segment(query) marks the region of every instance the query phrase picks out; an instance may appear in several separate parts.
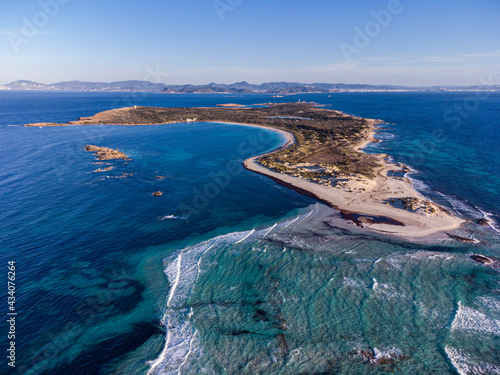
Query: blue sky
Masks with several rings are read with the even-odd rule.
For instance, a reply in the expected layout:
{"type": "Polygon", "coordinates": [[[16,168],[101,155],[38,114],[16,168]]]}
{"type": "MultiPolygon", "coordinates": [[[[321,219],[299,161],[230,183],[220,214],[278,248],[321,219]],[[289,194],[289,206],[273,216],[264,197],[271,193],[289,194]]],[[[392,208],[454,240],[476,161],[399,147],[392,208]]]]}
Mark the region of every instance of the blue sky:
{"type": "Polygon", "coordinates": [[[48,83],[67,80],[108,81],[136,79],[172,84],[217,82],[228,83],[244,80],[254,83],[278,81],[420,85],[472,85],[481,83],[481,78],[500,74],[500,1],[496,0],[383,0],[201,0],[107,0],[3,0],[0,5],[0,84],[23,78],[48,83]]]}

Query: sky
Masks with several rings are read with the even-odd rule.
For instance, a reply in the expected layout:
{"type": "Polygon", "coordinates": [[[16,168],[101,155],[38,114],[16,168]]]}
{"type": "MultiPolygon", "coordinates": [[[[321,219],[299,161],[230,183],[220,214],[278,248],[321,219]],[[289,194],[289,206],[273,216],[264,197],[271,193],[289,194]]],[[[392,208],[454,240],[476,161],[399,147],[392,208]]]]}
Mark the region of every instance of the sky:
{"type": "Polygon", "coordinates": [[[276,81],[410,85],[477,85],[487,81],[500,83],[500,1],[496,0],[264,0],[50,0],[1,0],[0,5],[0,85],[21,79],[45,83],[73,80],[92,81],[146,80],[157,83],[182,84],[231,83],[244,80],[253,83],[276,81]]]}

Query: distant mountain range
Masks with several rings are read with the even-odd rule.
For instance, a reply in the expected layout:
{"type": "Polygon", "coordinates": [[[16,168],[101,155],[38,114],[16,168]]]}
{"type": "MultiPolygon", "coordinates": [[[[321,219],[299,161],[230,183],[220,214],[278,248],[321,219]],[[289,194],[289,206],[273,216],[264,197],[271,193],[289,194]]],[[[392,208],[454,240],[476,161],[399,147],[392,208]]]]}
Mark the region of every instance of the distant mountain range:
{"type": "Polygon", "coordinates": [[[312,83],[308,84],[293,82],[272,82],[260,84],[251,84],[244,81],[231,84],[220,84],[212,83],[204,85],[170,85],[145,81],[120,81],[108,83],[100,82],[67,81],[51,84],[45,84],[24,80],[19,80],[0,86],[0,90],[21,90],[96,91],[143,91],[165,93],[200,93],[211,94],[218,93],[233,94],[256,93],[283,95],[287,95],[307,93],[324,93],[354,91],[477,91],[481,90],[500,91],[500,85],[483,86],[479,85],[473,86],[441,86],[419,87],[384,85],[312,83]]]}

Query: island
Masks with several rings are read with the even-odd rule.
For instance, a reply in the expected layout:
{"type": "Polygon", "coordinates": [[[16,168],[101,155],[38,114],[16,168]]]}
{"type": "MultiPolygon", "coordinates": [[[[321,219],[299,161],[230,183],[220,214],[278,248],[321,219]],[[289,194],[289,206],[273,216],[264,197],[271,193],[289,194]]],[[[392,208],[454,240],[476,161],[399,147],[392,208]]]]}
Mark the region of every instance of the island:
{"type": "Polygon", "coordinates": [[[101,147],[93,145],[88,145],[84,147],[86,151],[93,152],[96,156],[98,160],[106,160],[123,159],[127,160],[127,156],[122,152],[120,150],[116,150],[106,147],[101,147]]]}
{"type": "MultiPolygon", "coordinates": [[[[428,199],[414,189],[410,180],[404,176],[407,166],[390,162],[386,154],[367,154],[362,150],[368,143],[376,141],[374,135],[381,120],[367,119],[346,114],[340,111],[323,108],[316,103],[282,103],[281,104],[265,103],[259,106],[247,107],[222,106],[193,108],[131,107],[110,110],[63,124],[49,123],[35,123],[26,126],[104,125],[156,125],[197,121],[237,124],[267,128],[281,133],[287,140],[286,144],[277,150],[245,160],[243,164],[246,169],[267,176],[278,183],[315,198],[341,211],[344,218],[353,222],[358,226],[389,234],[406,237],[423,237],[435,233],[457,229],[464,221],[428,199]]],[[[87,151],[100,152],[93,148],[87,151]]],[[[106,150],[105,155],[114,155],[106,150]]]]}

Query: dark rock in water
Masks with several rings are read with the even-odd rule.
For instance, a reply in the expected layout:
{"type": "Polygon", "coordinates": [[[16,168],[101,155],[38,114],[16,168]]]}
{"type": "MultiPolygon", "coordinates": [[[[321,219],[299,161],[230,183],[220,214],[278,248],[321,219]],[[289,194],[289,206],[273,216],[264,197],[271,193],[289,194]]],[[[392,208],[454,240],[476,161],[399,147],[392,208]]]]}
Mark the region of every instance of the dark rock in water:
{"type": "Polygon", "coordinates": [[[108,166],[110,167],[103,168],[99,168],[93,171],[94,172],[105,172],[113,170],[115,168],[112,166],[108,166]]]}
{"type": "Polygon", "coordinates": [[[479,219],[475,220],[475,223],[480,224],[478,225],[486,226],[490,225],[491,222],[488,220],[484,218],[479,219]]]}
{"type": "Polygon", "coordinates": [[[260,309],[257,309],[256,312],[257,315],[262,316],[266,316],[267,314],[264,310],[260,309]]]}
{"type": "Polygon", "coordinates": [[[133,173],[129,173],[123,172],[122,175],[121,175],[116,178],[125,178],[129,177],[133,175],[133,173]]]}
{"type": "Polygon", "coordinates": [[[94,152],[98,160],[105,160],[122,159],[129,160],[131,159],[127,159],[127,157],[124,153],[117,149],[116,150],[109,148],[105,147],[101,147],[93,145],[88,145],[84,147],[84,149],[89,152],[94,152]]]}
{"type": "Polygon", "coordinates": [[[411,170],[406,164],[402,163],[399,164],[402,166],[402,170],[406,173],[411,172],[411,170]]]}
{"type": "Polygon", "coordinates": [[[278,342],[278,346],[281,351],[285,353],[284,354],[285,356],[288,352],[288,345],[286,339],[285,334],[279,334],[277,337],[278,342]]]}
{"type": "Polygon", "coordinates": [[[398,226],[404,226],[404,223],[398,221],[387,217],[381,216],[370,215],[370,216],[343,211],[341,211],[342,216],[344,220],[351,221],[359,227],[363,227],[363,224],[388,224],[398,226]]]}
{"type": "Polygon", "coordinates": [[[253,333],[247,330],[240,330],[238,331],[234,331],[231,333],[234,337],[235,336],[246,334],[251,334],[253,333]]]}
{"type": "Polygon", "coordinates": [[[288,328],[287,321],[284,316],[280,309],[278,308],[274,318],[275,320],[275,322],[273,324],[274,327],[279,329],[283,331],[286,331],[288,328]]]}
{"type": "Polygon", "coordinates": [[[451,234],[450,233],[446,233],[449,237],[457,241],[464,243],[475,243],[478,242],[474,239],[451,234]]]}
{"type": "Polygon", "coordinates": [[[260,335],[262,336],[263,334],[255,332],[253,332],[246,330],[238,330],[228,333],[233,336],[248,335],[260,335]]]}
{"type": "Polygon", "coordinates": [[[366,350],[362,350],[358,351],[358,354],[366,361],[374,360],[375,358],[374,353],[372,349],[364,349],[366,350]]]}
{"type": "Polygon", "coordinates": [[[485,256],[477,254],[473,254],[475,255],[471,255],[471,259],[472,259],[477,262],[482,264],[486,264],[488,265],[493,263],[493,260],[485,256]]]}
{"type": "Polygon", "coordinates": [[[267,312],[261,309],[257,309],[253,316],[254,320],[258,322],[261,321],[267,321],[271,320],[267,317],[267,312]]]}
{"type": "Polygon", "coordinates": [[[273,323],[273,327],[274,327],[282,331],[286,331],[288,328],[287,321],[285,320],[280,320],[273,323]]]}
{"type": "Polygon", "coordinates": [[[358,353],[363,359],[367,363],[371,365],[379,366],[382,371],[390,372],[394,372],[397,365],[402,361],[410,357],[403,355],[400,351],[396,349],[392,349],[388,351],[383,352],[375,348],[368,348],[363,350],[359,350],[358,353]]]}
{"type": "Polygon", "coordinates": [[[500,259],[495,257],[490,256],[486,256],[479,254],[474,254],[470,256],[471,259],[477,262],[496,269],[500,269],[500,259]]]}

